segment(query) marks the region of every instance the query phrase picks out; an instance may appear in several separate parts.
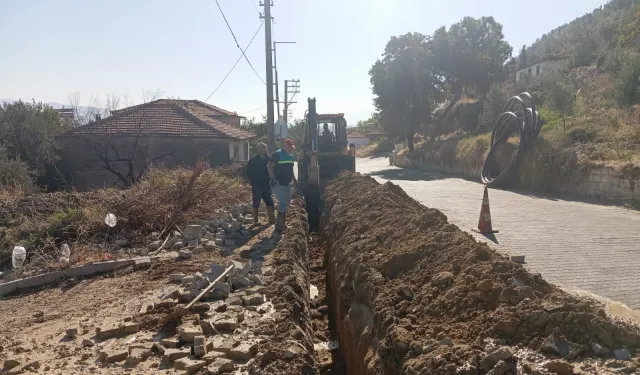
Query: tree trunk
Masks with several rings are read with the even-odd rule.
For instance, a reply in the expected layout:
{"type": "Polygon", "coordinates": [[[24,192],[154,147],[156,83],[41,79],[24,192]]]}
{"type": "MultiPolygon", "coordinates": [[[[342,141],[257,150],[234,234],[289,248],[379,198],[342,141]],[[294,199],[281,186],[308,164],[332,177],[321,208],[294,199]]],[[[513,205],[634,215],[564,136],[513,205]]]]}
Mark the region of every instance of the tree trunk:
{"type": "Polygon", "coordinates": [[[565,135],[566,133],[566,126],[565,117],[566,116],[562,115],[563,127],[563,131],[565,135]]]}
{"type": "Polygon", "coordinates": [[[412,131],[408,131],[406,136],[407,138],[407,143],[409,151],[414,151],[414,134],[416,134],[412,131]]]}
{"type": "Polygon", "coordinates": [[[452,100],[443,112],[439,119],[436,121],[437,126],[436,134],[443,131],[442,130],[444,120],[448,115],[451,111],[455,105],[460,99],[462,94],[462,86],[456,85],[453,89],[454,95],[452,100]]]}

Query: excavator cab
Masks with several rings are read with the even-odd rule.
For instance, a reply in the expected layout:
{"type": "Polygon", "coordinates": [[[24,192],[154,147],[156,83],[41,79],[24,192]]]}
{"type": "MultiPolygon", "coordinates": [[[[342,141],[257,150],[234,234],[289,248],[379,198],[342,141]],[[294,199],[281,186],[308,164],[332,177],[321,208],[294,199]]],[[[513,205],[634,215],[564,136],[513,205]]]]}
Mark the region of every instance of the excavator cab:
{"type": "Polygon", "coordinates": [[[298,167],[298,184],[303,190],[306,198],[309,215],[310,230],[315,227],[319,218],[320,197],[327,182],[336,177],[344,170],[355,172],[355,144],[348,144],[346,129],[347,124],[343,113],[329,114],[318,114],[316,110],[316,99],[309,98],[306,115],[304,140],[300,148],[298,167]]]}

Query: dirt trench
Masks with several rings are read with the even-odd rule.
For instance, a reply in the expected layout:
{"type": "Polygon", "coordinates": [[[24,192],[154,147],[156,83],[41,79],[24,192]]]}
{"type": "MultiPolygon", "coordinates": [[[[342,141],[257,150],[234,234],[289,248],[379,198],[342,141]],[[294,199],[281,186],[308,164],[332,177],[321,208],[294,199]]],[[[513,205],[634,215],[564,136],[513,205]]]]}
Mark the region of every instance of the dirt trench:
{"type": "MultiPolygon", "coordinates": [[[[637,354],[640,347],[640,328],[632,323],[608,316],[602,303],[568,294],[545,280],[538,274],[533,274],[451,224],[442,212],[422,206],[397,186],[390,183],[382,185],[371,178],[352,174],[344,174],[326,186],[323,211],[320,221],[320,237],[310,242],[309,251],[323,253],[327,284],[326,298],[329,326],[328,334],[339,342],[339,350],[333,357],[340,361],[342,373],[375,375],[408,374],[460,374],[471,375],[492,374],[634,374],[640,372],[637,354]]],[[[318,263],[311,263],[310,272],[314,281],[314,269],[318,269],[318,263]]]]}

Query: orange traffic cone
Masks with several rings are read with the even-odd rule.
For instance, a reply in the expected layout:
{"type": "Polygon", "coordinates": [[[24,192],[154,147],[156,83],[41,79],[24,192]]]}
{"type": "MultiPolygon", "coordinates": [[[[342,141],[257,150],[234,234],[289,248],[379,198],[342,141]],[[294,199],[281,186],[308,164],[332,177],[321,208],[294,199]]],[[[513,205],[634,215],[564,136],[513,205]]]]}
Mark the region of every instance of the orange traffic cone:
{"type": "Polygon", "coordinates": [[[478,228],[471,229],[472,231],[483,234],[490,233],[498,233],[498,230],[493,230],[491,221],[491,217],[489,204],[488,191],[487,187],[485,185],[484,189],[484,193],[483,198],[480,215],[479,219],[478,228]]]}

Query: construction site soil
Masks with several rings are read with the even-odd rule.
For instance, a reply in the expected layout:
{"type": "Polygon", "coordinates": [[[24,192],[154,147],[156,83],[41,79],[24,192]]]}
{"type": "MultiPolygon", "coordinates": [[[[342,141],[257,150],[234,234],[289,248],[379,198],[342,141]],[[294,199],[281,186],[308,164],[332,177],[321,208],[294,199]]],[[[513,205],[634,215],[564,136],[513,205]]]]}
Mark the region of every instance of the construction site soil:
{"type": "MultiPolygon", "coordinates": [[[[393,184],[380,185],[372,178],[346,173],[327,185],[319,234],[308,234],[309,223],[303,199],[295,198],[288,216],[288,227],[282,236],[273,236],[270,225],[252,227],[251,240],[241,246],[223,250],[197,250],[189,260],[179,260],[169,254],[146,270],[129,269],[89,279],[74,279],[0,300],[0,359],[5,366],[20,362],[10,373],[71,374],[176,374],[174,367],[167,367],[163,355],[155,352],[137,364],[133,351],[173,339],[178,346],[172,353],[184,353],[180,365],[203,364],[203,357],[195,354],[196,345],[176,337],[176,325],[165,324],[171,311],[154,308],[166,302],[161,296],[174,286],[167,280],[170,274],[192,275],[213,264],[222,265],[234,260],[274,271],[260,287],[266,297],[259,306],[233,306],[231,300],[243,294],[242,288],[221,300],[199,303],[207,311],[194,313],[195,319],[216,320],[226,309],[243,317],[229,333],[204,333],[207,346],[222,338],[235,349],[251,347],[241,359],[212,354],[216,361],[182,373],[213,374],[224,373],[215,363],[235,366],[234,374],[268,375],[363,374],[373,375],[422,374],[498,375],[503,374],[638,374],[637,350],[640,346],[640,327],[608,316],[601,303],[566,293],[448,223],[445,214],[422,206],[393,184]],[[137,332],[104,340],[93,335],[106,322],[126,322],[140,326],[137,332]],[[121,352],[128,349],[132,360],[101,361],[100,353],[112,350],[121,352]],[[71,327],[77,327],[77,337],[70,339],[64,334],[71,327]],[[143,308],[151,301],[153,309],[143,308]]],[[[178,324],[185,325],[190,316],[183,316],[178,324]]]]}
{"type": "Polygon", "coordinates": [[[636,373],[638,361],[622,361],[605,358],[634,356],[640,344],[640,329],[635,325],[608,317],[601,303],[575,297],[546,282],[539,274],[533,274],[451,224],[442,212],[422,206],[397,186],[390,183],[381,185],[372,178],[353,174],[344,174],[326,186],[324,211],[321,220],[321,234],[327,245],[330,307],[338,325],[337,331],[349,374],[494,374],[511,373],[526,374],[563,373],[636,373]]]}

